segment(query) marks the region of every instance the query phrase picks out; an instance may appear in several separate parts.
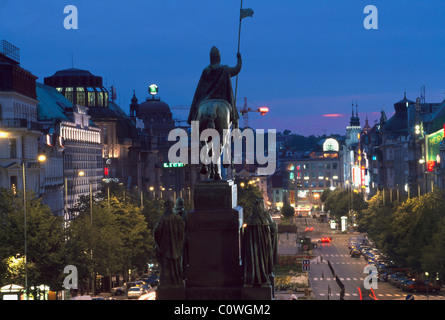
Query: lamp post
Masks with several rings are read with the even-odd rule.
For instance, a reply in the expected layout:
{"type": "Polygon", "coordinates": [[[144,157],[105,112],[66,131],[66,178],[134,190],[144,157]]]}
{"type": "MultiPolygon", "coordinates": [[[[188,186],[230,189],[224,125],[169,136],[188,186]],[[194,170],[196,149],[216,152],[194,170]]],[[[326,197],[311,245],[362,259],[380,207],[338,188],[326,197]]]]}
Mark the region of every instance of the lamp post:
{"type": "MultiPolygon", "coordinates": [[[[25,160],[22,160],[22,169],[23,191],[23,200],[24,222],[24,246],[25,258],[24,256],[25,262],[25,281],[26,301],[28,298],[28,275],[27,254],[27,223],[26,192],[26,169],[25,160]]],[[[46,161],[46,156],[44,155],[39,155],[37,159],[41,163],[46,161]]]]}

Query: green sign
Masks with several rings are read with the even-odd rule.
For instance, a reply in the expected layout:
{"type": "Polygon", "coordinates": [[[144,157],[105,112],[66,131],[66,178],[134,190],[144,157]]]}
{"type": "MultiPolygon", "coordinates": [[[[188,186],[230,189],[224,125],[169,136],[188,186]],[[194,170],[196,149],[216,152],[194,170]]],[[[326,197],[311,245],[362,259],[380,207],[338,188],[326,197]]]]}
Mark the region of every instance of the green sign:
{"type": "Polygon", "coordinates": [[[440,152],[440,143],[442,142],[444,135],[444,130],[442,129],[434,133],[426,136],[427,149],[426,152],[426,161],[435,161],[437,160],[437,156],[440,152]]]}
{"type": "Polygon", "coordinates": [[[158,86],[154,84],[150,85],[148,88],[148,92],[152,95],[156,95],[158,92],[158,86]]]}
{"type": "Polygon", "coordinates": [[[186,165],[182,163],[163,163],[163,167],[166,168],[176,168],[183,167],[186,165]]]}

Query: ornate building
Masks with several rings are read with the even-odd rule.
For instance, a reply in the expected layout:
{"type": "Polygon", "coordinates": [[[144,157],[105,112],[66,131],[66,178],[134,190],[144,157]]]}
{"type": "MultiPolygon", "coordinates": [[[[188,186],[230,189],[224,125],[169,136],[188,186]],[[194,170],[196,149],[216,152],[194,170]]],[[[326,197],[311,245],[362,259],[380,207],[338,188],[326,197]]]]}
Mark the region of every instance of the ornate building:
{"type": "Polygon", "coordinates": [[[51,158],[53,162],[60,161],[59,154],[63,156],[62,160],[63,166],[49,166],[45,176],[48,191],[63,190],[63,196],[56,199],[50,196],[46,197],[53,200],[64,199],[65,220],[68,221],[75,217],[76,213],[72,210],[81,195],[88,195],[96,192],[101,188],[103,175],[102,147],[100,129],[92,122],[88,113],[88,108],[73,104],[55,89],[37,82],[37,95],[40,102],[38,106],[39,120],[45,132],[46,145],[54,148],[46,153],[52,152],[51,158]],[[60,169],[62,169],[62,178],[60,178],[60,169]]]}
{"type": "Polygon", "coordinates": [[[21,67],[19,61],[19,49],[3,40],[0,47],[5,50],[0,52],[0,187],[16,190],[23,190],[25,184],[27,190],[33,190],[38,196],[41,192],[41,176],[43,169],[38,159],[39,153],[39,140],[42,135],[41,127],[37,122],[37,108],[38,102],[36,92],[36,76],[21,67]],[[11,51],[18,53],[10,56],[11,51]]]}
{"type": "Polygon", "coordinates": [[[147,180],[153,180],[154,164],[153,159],[157,151],[150,138],[139,129],[134,121],[113,101],[114,92],[110,95],[107,89],[103,86],[102,77],[94,75],[86,70],[72,68],[58,71],[54,75],[45,78],[45,84],[55,88],[73,104],[88,108],[88,114],[100,130],[100,140],[103,145],[102,156],[105,183],[111,181],[124,184],[127,188],[138,187],[141,191],[147,180]]]}
{"type": "Polygon", "coordinates": [[[155,178],[155,181],[151,178],[147,181],[145,187],[152,191],[154,196],[176,198],[181,196],[186,199],[191,199],[191,192],[192,186],[189,182],[186,186],[185,180],[189,181],[192,177],[190,166],[186,166],[183,164],[170,163],[168,157],[168,151],[174,142],[168,141],[168,134],[176,127],[170,107],[159,98],[155,96],[158,91],[149,91],[153,95],[139,104],[134,94],[130,108],[130,116],[135,122],[139,120],[143,123],[144,130],[148,135],[152,137],[157,148],[156,162],[155,167],[158,171],[160,175],[159,179],[155,178]]]}

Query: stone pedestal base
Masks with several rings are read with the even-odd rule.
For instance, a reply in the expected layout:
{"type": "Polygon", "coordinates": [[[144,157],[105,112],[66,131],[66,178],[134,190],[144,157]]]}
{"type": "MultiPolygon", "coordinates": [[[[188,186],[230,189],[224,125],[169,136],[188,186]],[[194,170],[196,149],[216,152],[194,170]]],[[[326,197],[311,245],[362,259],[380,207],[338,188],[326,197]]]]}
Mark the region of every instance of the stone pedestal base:
{"type": "Polygon", "coordinates": [[[185,288],[173,289],[159,289],[157,295],[157,299],[162,300],[272,300],[272,287],[243,287],[243,276],[241,234],[243,222],[243,215],[242,208],[237,205],[236,185],[230,180],[228,181],[206,181],[196,183],[194,191],[194,210],[187,213],[186,232],[186,260],[188,264],[185,270],[185,288]]]}
{"type": "Polygon", "coordinates": [[[188,265],[186,272],[186,293],[187,299],[237,300],[241,299],[241,294],[239,289],[242,285],[242,278],[243,274],[241,256],[241,230],[243,222],[243,215],[242,208],[237,206],[237,199],[236,186],[232,180],[226,181],[205,181],[196,183],[194,191],[194,210],[188,213],[186,231],[187,229],[188,265]]]}

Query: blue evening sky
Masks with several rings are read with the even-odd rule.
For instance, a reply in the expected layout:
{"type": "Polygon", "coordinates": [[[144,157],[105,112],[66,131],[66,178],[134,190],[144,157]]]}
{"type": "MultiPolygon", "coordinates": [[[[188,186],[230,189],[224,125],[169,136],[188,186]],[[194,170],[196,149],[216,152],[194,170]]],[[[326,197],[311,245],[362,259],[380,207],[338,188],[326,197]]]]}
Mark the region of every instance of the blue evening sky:
{"type": "MultiPolygon", "coordinates": [[[[405,90],[409,99],[414,100],[420,95],[420,87],[426,85],[426,102],[439,102],[444,99],[445,85],[445,1],[433,0],[244,0],[243,7],[254,9],[254,17],[242,20],[241,49],[243,67],[238,80],[237,106],[241,108],[246,97],[250,108],[268,106],[271,110],[265,117],[255,113],[249,113],[250,125],[255,128],[285,130],[304,135],[337,133],[344,134],[349,121],[352,101],[357,101],[362,125],[367,115],[372,126],[383,108],[391,117],[394,103],[402,99],[405,90]],[[363,11],[368,4],[378,8],[378,30],[366,30],[362,24],[366,16],[363,11]]],[[[209,50],[214,45],[220,49],[223,64],[236,65],[240,0],[118,0],[0,0],[0,39],[4,39],[21,48],[21,66],[39,77],[38,82],[62,69],[74,67],[91,71],[95,75],[102,76],[107,87],[116,86],[118,95],[117,101],[127,113],[134,89],[140,102],[148,96],[147,87],[153,83],[158,85],[160,98],[171,106],[176,119],[185,120],[188,113],[174,107],[190,105],[202,70],[209,62],[209,50]],[[78,30],[67,30],[62,26],[66,15],[62,12],[66,5],[75,5],[78,10],[78,30]]]]}

